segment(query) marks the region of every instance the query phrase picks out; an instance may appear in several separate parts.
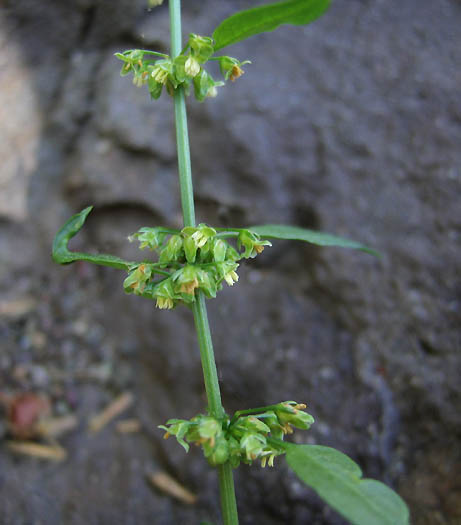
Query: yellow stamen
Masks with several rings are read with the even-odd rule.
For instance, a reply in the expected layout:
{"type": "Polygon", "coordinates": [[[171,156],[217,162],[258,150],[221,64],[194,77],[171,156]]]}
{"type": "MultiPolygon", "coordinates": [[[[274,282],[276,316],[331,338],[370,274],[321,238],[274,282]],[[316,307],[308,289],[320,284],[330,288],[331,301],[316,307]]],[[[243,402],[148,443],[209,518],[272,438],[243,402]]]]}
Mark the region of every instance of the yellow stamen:
{"type": "Polygon", "coordinates": [[[244,73],[244,72],[238,65],[234,65],[232,68],[230,78],[233,83],[237,78],[241,77],[244,73]]]}
{"type": "Polygon", "coordinates": [[[197,279],[195,278],[193,281],[182,283],[180,290],[181,292],[189,295],[193,295],[196,288],[198,288],[199,284],[197,279]]]}

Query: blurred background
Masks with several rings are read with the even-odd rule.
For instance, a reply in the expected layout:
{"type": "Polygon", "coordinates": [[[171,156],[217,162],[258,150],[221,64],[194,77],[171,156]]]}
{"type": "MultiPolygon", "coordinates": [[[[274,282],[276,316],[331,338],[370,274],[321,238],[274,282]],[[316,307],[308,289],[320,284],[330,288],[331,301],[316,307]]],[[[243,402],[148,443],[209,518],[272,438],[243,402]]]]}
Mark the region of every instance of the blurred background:
{"type": "MultiPolygon", "coordinates": [[[[229,48],[231,56],[252,61],[241,79],[220,89],[219,97],[200,103],[188,101],[197,219],[218,226],[286,223],[323,230],[363,242],[383,252],[382,260],[348,250],[317,248],[280,241],[256,260],[241,265],[239,285],[226,289],[208,305],[225,406],[228,412],[290,399],[306,403],[317,422],[308,433],[298,432],[296,439],[337,447],[358,461],[366,474],[391,484],[410,504],[414,524],[461,524],[460,240],[461,142],[461,5],[458,0],[387,2],[380,0],[335,1],[327,14],[311,26],[281,28],[229,48]]],[[[142,226],[181,225],[171,99],[166,96],[152,104],[146,88],[137,89],[119,75],[120,65],[113,52],[138,47],[168,52],[168,6],[147,10],[145,0],[0,0],[0,472],[0,523],[5,524],[183,524],[220,521],[216,477],[195,448],[187,454],[172,440],[165,441],[157,427],[171,417],[188,418],[204,410],[205,402],[199,357],[190,311],[183,307],[171,312],[157,311],[149,301],[123,294],[124,272],[80,263],[61,268],[50,261],[51,240],[59,227],[72,214],[93,203],[95,208],[72,248],[140,258],[126,237],[142,226]],[[174,496],[174,482],[189,492],[174,496]],[[162,486],[160,473],[169,476],[162,486]]],[[[275,469],[242,466],[236,474],[238,500],[243,524],[343,524],[343,520],[300,483],[279,458],[275,469]]],[[[183,31],[208,35],[225,16],[254,4],[249,0],[189,0],[184,3],[183,31]]]]}

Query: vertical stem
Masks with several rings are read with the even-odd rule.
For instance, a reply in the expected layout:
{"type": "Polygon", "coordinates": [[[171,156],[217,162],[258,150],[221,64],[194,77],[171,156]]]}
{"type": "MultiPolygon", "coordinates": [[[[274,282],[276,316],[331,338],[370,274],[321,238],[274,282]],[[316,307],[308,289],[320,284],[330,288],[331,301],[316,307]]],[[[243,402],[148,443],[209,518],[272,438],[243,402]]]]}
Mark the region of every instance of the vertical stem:
{"type": "MultiPolygon", "coordinates": [[[[174,105],[176,128],[176,134],[181,201],[184,223],[185,226],[195,226],[195,216],[190,153],[187,119],[184,90],[181,85],[174,93],[174,105]]],[[[176,58],[180,54],[182,45],[181,28],[181,9],[180,0],[170,0],[171,53],[172,58],[176,58]]]]}
{"type": "Polygon", "coordinates": [[[233,476],[233,471],[230,463],[226,463],[219,466],[218,469],[219,484],[221,503],[221,509],[224,525],[238,525],[239,523],[233,476]]]}
{"type": "MultiPolygon", "coordinates": [[[[204,379],[210,415],[219,418],[224,417],[224,410],[222,406],[219,384],[204,295],[200,291],[192,307],[198,339],[204,379]]],[[[175,91],[174,100],[180,188],[183,217],[185,226],[195,226],[195,219],[194,202],[188,133],[184,91],[182,86],[175,91]]],[[[238,525],[238,517],[232,469],[229,462],[218,467],[219,486],[223,521],[225,525],[238,525]]],[[[179,55],[182,47],[181,28],[181,7],[180,0],[169,0],[170,16],[171,42],[171,54],[173,58],[179,55]]]]}
{"type": "Polygon", "coordinates": [[[196,330],[198,338],[206,392],[208,401],[210,415],[221,419],[224,415],[224,410],[222,406],[217,371],[214,354],[206,307],[204,294],[200,292],[197,295],[196,300],[192,305],[196,330]]]}

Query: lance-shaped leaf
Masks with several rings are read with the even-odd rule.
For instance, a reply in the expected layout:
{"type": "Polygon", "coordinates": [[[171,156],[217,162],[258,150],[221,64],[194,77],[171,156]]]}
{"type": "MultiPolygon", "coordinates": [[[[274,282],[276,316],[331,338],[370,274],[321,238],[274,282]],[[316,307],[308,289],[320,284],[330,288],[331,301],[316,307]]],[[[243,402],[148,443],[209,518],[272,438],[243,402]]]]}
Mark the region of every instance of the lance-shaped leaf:
{"type": "Polygon", "coordinates": [[[301,25],[307,24],[313,21],[322,15],[329,6],[331,0],[288,0],[261,6],[242,11],[235,14],[224,20],[215,30],[212,35],[215,42],[215,51],[243,40],[257,34],[264,32],[272,31],[282,24],[301,25]]]}
{"type": "Polygon", "coordinates": [[[99,254],[95,255],[78,252],[73,252],[68,249],[68,243],[80,230],[83,226],[88,215],[94,207],[90,206],[70,218],[58,232],[54,240],[52,250],[52,257],[54,261],[60,264],[68,264],[80,260],[90,262],[96,264],[127,270],[136,263],[126,261],[114,256],[105,254],[99,254]]]}
{"type": "Polygon", "coordinates": [[[303,241],[320,246],[334,246],[359,250],[379,257],[380,253],[372,249],[361,243],[344,238],[325,233],[294,226],[284,225],[260,225],[247,228],[264,238],[272,239],[295,240],[303,241]]]}
{"type": "Polygon", "coordinates": [[[346,455],[335,449],[328,447],[313,445],[303,445],[285,444],[286,458],[289,466],[303,482],[315,490],[319,495],[324,500],[354,525],[409,525],[409,512],[406,505],[399,495],[382,483],[375,480],[362,478],[362,473],[358,465],[346,455]]]}

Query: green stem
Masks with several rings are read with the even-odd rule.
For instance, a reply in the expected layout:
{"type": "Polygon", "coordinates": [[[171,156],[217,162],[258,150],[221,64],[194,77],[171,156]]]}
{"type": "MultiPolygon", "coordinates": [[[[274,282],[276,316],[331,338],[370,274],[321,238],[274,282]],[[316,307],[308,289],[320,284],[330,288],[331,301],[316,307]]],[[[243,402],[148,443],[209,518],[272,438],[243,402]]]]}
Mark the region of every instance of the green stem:
{"type": "MultiPolygon", "coordinates": [[[[218,378],[207,314],[204,294],[200,291],[192,307],[198,339],[209,412],[213,417],[222,418],[225,414],[222,405],[218,378]]],[[[174,92],[174,101],[180,188],[184,226],[195,226],[195,214],[189,144],[184,90],[181,86],[174,92]]],[[[228,462],[218,467],[218,472],[222,514],[224,525],[238,525],[238,517],[232,468],[228,462]]],[[[182,45],[181,30],[181,7],[180,0],[170,0],[171,55],[173,59],[180,54],[182,45]]]]}
{"type": "Polygon", "coordinates": [[[196,301],[192,305],[196,330],[198,338],[204,378],[205,388],[207,396],[209,413],[214,417],[219,418],[223,418],[225,414],[222,405],[217,372],[210,330],[208,322],[205,298],[202,292],[197,293],[196,301]]]}
{"type": "MultiPolygon", "coordinates": [[[[195,215],[189,142],[184,89],[181,85],[174,93],[174,108],[175,114],[177,146],[181,202],[184,222],[184,226],[195,226],[195,215]]],[[[182,44],[181,29],[181,9],[180,0],[170,0],[170,17],[171,39],[171,55],[174,60],[180,53],[182,44]]]]}

